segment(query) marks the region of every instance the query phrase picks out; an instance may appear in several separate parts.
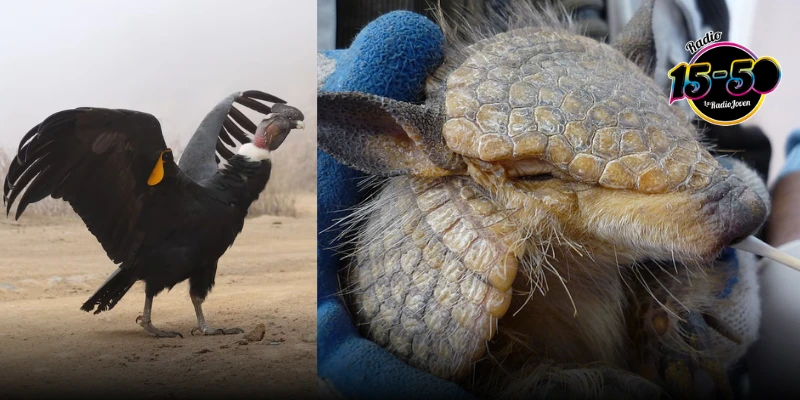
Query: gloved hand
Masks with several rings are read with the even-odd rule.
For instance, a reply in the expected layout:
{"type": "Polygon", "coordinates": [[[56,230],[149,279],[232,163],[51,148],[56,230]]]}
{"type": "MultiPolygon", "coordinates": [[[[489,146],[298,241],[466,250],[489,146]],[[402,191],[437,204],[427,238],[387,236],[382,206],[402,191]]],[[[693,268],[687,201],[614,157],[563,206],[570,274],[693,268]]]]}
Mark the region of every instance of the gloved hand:
{"type": "MultiPolygon", "coordinates": [[[[333,250],[337,247],[336,238],[342,230],[334,221],[348,215],[348,210],[360,203],[368,193],[361,191],[357,186],[364,175],[341,164],[318,149],[318,372],[323,398],[331,391],[346,398],[453,398],[468,399],[473,398],[457,385],[440,379],[407,365],[374,343],[361,337],[339,295],[337,272],[345,266],[339,256],[348,249],[333,250]]],[[[435,24],[421,15],[401,11],[387,14],[367,25],[356,38],[349,49],[321,52],[318,57],[318,90],[323,91],[358,91],[410,102],[419,101],[423,93],[425,78],[443,59],[443,35],[435,24]]]]}

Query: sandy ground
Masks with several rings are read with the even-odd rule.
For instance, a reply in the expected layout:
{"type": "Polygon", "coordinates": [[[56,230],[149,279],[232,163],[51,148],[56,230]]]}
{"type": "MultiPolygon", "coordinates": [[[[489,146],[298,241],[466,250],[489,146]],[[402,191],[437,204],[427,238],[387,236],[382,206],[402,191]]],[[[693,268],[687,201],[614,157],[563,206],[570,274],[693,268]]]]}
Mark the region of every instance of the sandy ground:
{"type": "Polygon", "coordinates": [[[305,196],[298,199],[302,214],[299,218],[263,216],[249,219],[234,245],[221,259],[215,286],[204,305],[206,319],[214,327],[241,327],[249,334],[259,323],[266,327],[263,340],[248,342],[243,335],[205,337],[189,335],[196,322],[186,282],[155,297],[153,309],[153,322],[158,328],[183,332],[184,338],[159,339],[148,336],[134,321],[142,312],[144,297],[143,284],[137,283],[113,310],[95,316],[78,309],[115,268],[95,239],[78,218],[46,218],[24,215],[18,223],[4,217],[0,221],[0,379],[1,397],[8,395],[38,397],[55,394],[66,397],[147,398],[249,397],[290,398],[316,397],[316,221],[314,197],[305,196]]]}

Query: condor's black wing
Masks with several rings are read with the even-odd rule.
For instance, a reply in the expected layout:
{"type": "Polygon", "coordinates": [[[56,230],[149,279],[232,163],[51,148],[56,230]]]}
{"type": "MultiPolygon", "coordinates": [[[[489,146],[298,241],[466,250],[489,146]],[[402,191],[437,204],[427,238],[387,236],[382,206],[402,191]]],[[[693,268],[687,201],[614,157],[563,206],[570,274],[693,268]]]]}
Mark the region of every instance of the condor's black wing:
{"type": "Polygon", "coordinates": [[[183,186],[187,180],[173,179],[180,171],[172,160],[171,152],[167,148],[157,119],[151,115],[134,111],[91,108],[81,108],[55,113],[26,134],[21,143],[16,157],[12,162],[5,180],[3,192],[7,215],[16,201],[17,207],[15,218],[19,218],[28,205],[49,196],[66,200],[79,215],[115,263],[121,262],[136,251],[148,234],[138,223],[140,219],[152,220],[146,213],[160,213],[154,205],[147,206],[156,195],[161,203],[166,196],[173,203],[182,201],[187,192],[183,186]]]}

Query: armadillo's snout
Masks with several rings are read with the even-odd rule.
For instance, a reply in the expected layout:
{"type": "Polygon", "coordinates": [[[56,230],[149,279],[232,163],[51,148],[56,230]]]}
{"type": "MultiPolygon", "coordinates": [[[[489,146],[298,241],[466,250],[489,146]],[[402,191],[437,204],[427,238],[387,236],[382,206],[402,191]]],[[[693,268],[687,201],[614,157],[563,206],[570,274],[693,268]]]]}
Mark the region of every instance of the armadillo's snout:
{"type": "Polygon", "coordinates": [[[704,210],[711,216],[718,228],[719,239],[722,245],[729,245],[737,242],[756,232],[764,222],[767,216],[767,209],[761,197],[737,177],[732,175],[710,187],[705,192],[704,210]]]}

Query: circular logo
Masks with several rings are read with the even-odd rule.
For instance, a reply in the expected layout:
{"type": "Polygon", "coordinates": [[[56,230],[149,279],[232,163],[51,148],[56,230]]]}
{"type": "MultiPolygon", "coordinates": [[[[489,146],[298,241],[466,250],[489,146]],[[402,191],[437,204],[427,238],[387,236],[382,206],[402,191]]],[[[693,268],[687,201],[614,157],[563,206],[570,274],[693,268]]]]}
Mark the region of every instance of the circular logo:
{"type": "Polygon", "coordinates": [[[684,98],[700,117],[709,122],[718,125],[732,125],[740,123],[751,117],[761,105],[765,96],[776,88],[781,78],[780,64],[772,57],[757,57],[753,52],[741,45],[730,42],[719,42],[704,47],[687,63],[679,64],[668,72],[672,82],[669,104],[684,98]]]}

